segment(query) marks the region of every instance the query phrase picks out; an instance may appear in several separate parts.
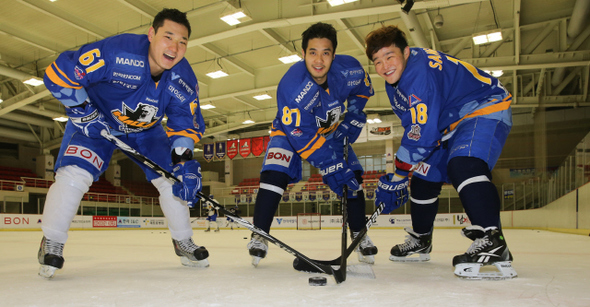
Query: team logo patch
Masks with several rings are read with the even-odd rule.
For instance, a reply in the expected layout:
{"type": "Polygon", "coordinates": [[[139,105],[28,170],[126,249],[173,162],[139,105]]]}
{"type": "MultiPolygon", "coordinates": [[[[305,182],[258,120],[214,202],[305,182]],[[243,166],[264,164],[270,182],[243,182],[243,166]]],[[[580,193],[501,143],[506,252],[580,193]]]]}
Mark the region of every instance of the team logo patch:
{"type": "Polygon", "coordinates": [[[419,125],[415,124],[416,125],[412,125],[411,130],[407,133],[407,137],[412,140],[417,141],[421,138],[421,128],[419,125]]]}
{"type": "Polygon", "coordinates": [[[414,94],[413,94],[409,96],[409,106],[412,107],[422,101],[421,99],[414,94]]]}
{"type": "Polygon", "coordinates": [[[291,135],[295,137],[299,137],[302,136],[303,132],[301,129],[297,128],[291,131],[291,135]]]}
{"type": "Polygon", "coordinates": [[[96,169],[101,170],[104,163],[103,159],[99,156],[93,151],[85,147],[77,145],[71,145],[64,151],[64,156],[68,156],[77,157],[86,161],[96,168],[96,169]]]}
{"type": "Polygon", "coordinates": [[[318,116],[316,116],[316,121],[318,129],[319,128],[330,128],[333,124],[337,123],[341,113],[340,105],[326,112],[326,117],[325,119],[318,116]]]}
{"type": "Polygon", "coordinates": [[[112,111],[113,116],[121,123],[122,123],[121,130],[127,132],[139,132],[152,126],[161,118],[155,115],[157,115],[159,108],[155,106],[147,104],[142,103],[138,103],[137,107],[134,110],[129,107],[123,102],[122,107],[122,111],[118,110],[112,111]]]}
{"type": "Polygon", "coordinates": [[[81,80],[85,77],[86,73],[85,71],[77,66],[76,65],[74,69],[75,77],[77,80],[81,80]]]}
{"type": "Polygon", "coordinates": [[[289,168],[290,162],[293,156],[293,152],[280,148],[271,148],[267,154],[266,159],[266,164],[274,164],[289,168]]]}

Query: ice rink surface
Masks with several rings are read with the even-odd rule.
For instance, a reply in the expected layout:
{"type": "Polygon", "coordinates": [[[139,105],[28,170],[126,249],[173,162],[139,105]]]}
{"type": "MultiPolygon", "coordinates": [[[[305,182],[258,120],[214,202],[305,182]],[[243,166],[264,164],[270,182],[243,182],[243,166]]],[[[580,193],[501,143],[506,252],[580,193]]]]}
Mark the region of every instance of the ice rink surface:
{"type": "MultiPolygon", "coordinates": [[[[37,275],[38,269],[37,253],[42,233],[34,231],[0,231],[0,306],[359,306],[536,306],[590,306],[590,237],[586,236],[534,230],[504,230],[508,244],[515,258],[513,265],[520,276],[512,280],[496,281],[466,281],[454,276],[451,262],[454,255],[464,253],[472,241],[461,236],[458,229],[434,229],[432,261],[421,263],[395,263],[388,260],[389,250],[393,245],[404,241],[406,233],[402,229],[386,230],[370,230],[370,236],[379,249],[374,268],[376,279],[350,277],[339,285],[329,276],[327,286],[313,287],[308,285],[308,278],[313,275],[295,271],[292,267],[292,256],[272,244],[266,257],[257,268],[253,267],[246,248],[250,235],[250,231],[223,229],[217,233],[195,229],[194,239],[197,244],[206,246],[210,253],[210,267],[203,269],[183,267],[174,252],[168,230],[130,230],[72,231],[64,250],[65,264],[52,280],[45,280],[37,275]]],[[[319,259],[334,259],[340,254],[340,230],[307,231],[285,230],[273,230],[271,234],[309,257],[319,259]]],[[[349,264],[358,264],[357,257],[354,253],[349,259],[349,264]]]]}

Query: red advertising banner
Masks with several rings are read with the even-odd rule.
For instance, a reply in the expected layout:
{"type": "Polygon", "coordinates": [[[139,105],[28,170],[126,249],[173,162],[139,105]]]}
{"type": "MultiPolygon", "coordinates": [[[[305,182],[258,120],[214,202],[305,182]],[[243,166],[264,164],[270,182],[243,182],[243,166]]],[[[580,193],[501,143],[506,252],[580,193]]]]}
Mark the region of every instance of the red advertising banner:
{"type": "Polygon", "coordinates": [[[260,156],[264,151],[264,138],[262,137],[254,137],[256,138],[252,138],[252,154],[255,156],[260,156]]]}
{"type": "Polygon", "coordinates": [[[227,156],[231,159],[233,159],[238,153],[238,140],[230,140],[232,141],[227,141],[227,156]]]}
{"type": "Polygon", "coordinates": [[[92,226],[96,228],[116,228],[117,226],[117,217],[115,216],[93,216],[92,222],[92,226]]]}
{"type": "Polygon", "coordinates": [[[239,142],[239,152],[242,157],[246,158],[251,152],[251,139],[249,138],[245,139],[240,139],[239,142]]]}

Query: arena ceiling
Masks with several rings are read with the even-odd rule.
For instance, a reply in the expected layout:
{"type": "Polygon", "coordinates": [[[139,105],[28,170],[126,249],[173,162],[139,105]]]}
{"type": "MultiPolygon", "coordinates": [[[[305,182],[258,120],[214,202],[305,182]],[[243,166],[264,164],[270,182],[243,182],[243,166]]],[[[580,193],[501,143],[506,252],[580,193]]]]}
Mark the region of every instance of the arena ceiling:
{"type": "Polygon", "coordinates": [[[170,0],[5,0],[0,11],[0,99],[0,138],[5,143],[36,143],[43,151],[58,148],[63,134],[64,123],[52,120],[65,114],[62,106],[42,85],[35,87],[22,83],[31,77],[42,77],[45,69],[61,52],[120,33],[146,34],[156,13],[166,7],[174,7],[186,12],[193,27],[186,56],[199,80],[201,105],[214,105],[214,109],[202,110],[207,126],[206,137],[218,139],[264,135],[276,113],[276,89],[279,81],[290,65],[279,62],[278,57],[301,53],[300,35],[309,25],[321,21],[333,24],[338,31],[338,53],[354,56],[370,71],[376,92],[365,109],[369,116],[380,116],[394,121],[382,81],[364,55],[364,39],[370,31],[383,25],[397,25],[407,33],[411,45],[441,50],[489,71],[503,70],[501,80],[515,97],[513,105],[515,114],[533,114],[539,108],[576,108],[589,106],[588,91],[590,52],[589,0],[416,0],[408,15],[401,10],[410,0],[403,4],[392,0],[362,0],[334,7],[325,0],[251,0],[233,1],[211,0],[178,1],[170,0]],[[503,40],[476,46],[471,39],[476,33],[501,30],[503,40]],[[240,9],[249,16],[248,21],[231,26],[221,20],[220,16],[240,9]],[[216,80],[205,75],[221,68],[230,75],[216,80]],[[268,94],[273,98],[259,101],[252,97],[261,94],[268,94]],[[247,119],[255,120],[254,124],[242,124],[247,119]]]}

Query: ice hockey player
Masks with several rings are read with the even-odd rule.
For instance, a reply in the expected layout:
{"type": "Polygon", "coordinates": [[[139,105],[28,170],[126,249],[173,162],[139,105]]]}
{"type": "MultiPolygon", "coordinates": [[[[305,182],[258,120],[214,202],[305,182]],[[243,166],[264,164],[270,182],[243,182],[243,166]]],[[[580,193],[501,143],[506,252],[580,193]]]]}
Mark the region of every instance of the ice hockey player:
{"type": "MultiPolygon", "coordinates": [[[[231,217],[227,216],[226,219],[226,223],[225,227],[226,227],[230,226],[232,231],[234,228],[235,225],[237,229],[238,227],[239,229],[239,224],[232,219],[231,217]]],[[[231,208],[229,209],[230,213],[237,214],[239,214],[239,210],[240,211],[237,205],[233,208],[231,208]]]]}
{"type": "MultiPolygon", "coordinates": [[[[278,112],[272,126],[271,137],[261,171],[260,186],[255,203],[253,224],[265,231],[269,232],[276,211],[283,194],[289,183],[301,181],[301,167],[302,159],[306,160],[313,166],[321,170],[323,180],[337,195],[343,195],[344,184],[348,187],[348,222],[354,236],[365,226],[365,197],[361,187],[363,169],[350,145],[348,151],[348,162],[343,158],[344,138],[347,137],[350,144],[355,142],[366,122],[366,115],[363,110],[370,96],[374,94],[370,79],[359,62],[351,56],[335,54],[337,39],[336,31],[330,24],[318,23],[309,27],[302,35],[302,54],[304,61],[293,64],[280,81],[277,92],[278,112]],[[339,125],[339,117],[346,111],[344,119],[339,125]],[[346,108],[344,102],[349,101],[346,108]]],[[[252,264],[257,267],[259,261],[267,255],[268,241],[254,233],[247,247],[253,259],[252,264]]],[[[361,242],[359,256],[361,261],[373,263],[377,249],[367,235],[361,242]]]]}
{"type": "Polygon", "coordinates": [[[500,199],[492,180],[491,171],[498,159],[512,125],[510,104],[513,98],[497,79],[468,63],[438,51],[422,48],[410,48],[403,32],[395,26],[387,26],[373,31],[366,38],[366,55],[374,63],[376,72],[386,81],[385,86],[393,111],[400,119],[405,130],[395,160],[396,171],[380,178],[376,195],[376,203],[386,203],[385,214],[406,203],[408,196],[408,173],[413,171],[411,182],[411,213],[413,229],[407,229],[409,236],[405,243],[394,246],[391,251],[391,261],[408,260],[412,254],[417,254],[419,260],[428,260],[432,247],[432,237],[433,223],[438,210],[438,198],[443,182],[452,183],[458,193],[466,213],[473,224],[462,231],[463,235],[474,241],[466,253],[453,258],[456,276],[468,278],[511,278],[517,275],[511,265],[513,258],[508,248],[500,226],[500,199]],[[489,273],[479,273],[481,265],[495,265],[499,272],[489,273]]]}
{"type": "MultiPolygon", "coordinates": [[[[220,231],[219,226],[216,220],[217,220],[218,212],[216,208],[214,207],[212,202],[207,201],[206,204],[207,209],[208,207],[207,219],[206,217],[207,224],[207,228],[204,232],[210,232],[210,227],[212,222],[215,223],[216,229],[213,231],[218,232],[220,231]]],[[[209,199],[213,199],[214,195],[209,195],[209,199]]]]}
{"type": "Polygon", "coordinates": [[[55,183],[49,188],[42,219],[43,237],[38,255],[41,276],[51,278],[64,264],[63,249],[68,237],[68,231],[83,196],[89,189],[90,185],[106,170],[115,146],[101,135],[102,131],[123,137],[124,142],[182,179],[183,183],[173,184],[162,176],[139,162],[147,178],[158,189],[161,207],[167,219],[175,252],[181,259],[183,265],[208,267],[208,252],[205,247],[196,245],[191,238],[193,234],[187,204],[196,201],[196,193],[201,190],[200,164],[192,159],[194,144],[201,139],[205,127],[199,106],[197,80],[188,61],[184,58],[191,29],[185,14],[175,9],[165,9],[157,14],[147,35],[122,34],[82,46],[78,51],[65,51],[46,69],[44,80],[47,89],[63,104],[70,119],[66,126],[62,143],[55,165],[56,170],[55,183]],[[166,113],[168,117],[167,130],[162,129],[161,121],[166,113]]]}

